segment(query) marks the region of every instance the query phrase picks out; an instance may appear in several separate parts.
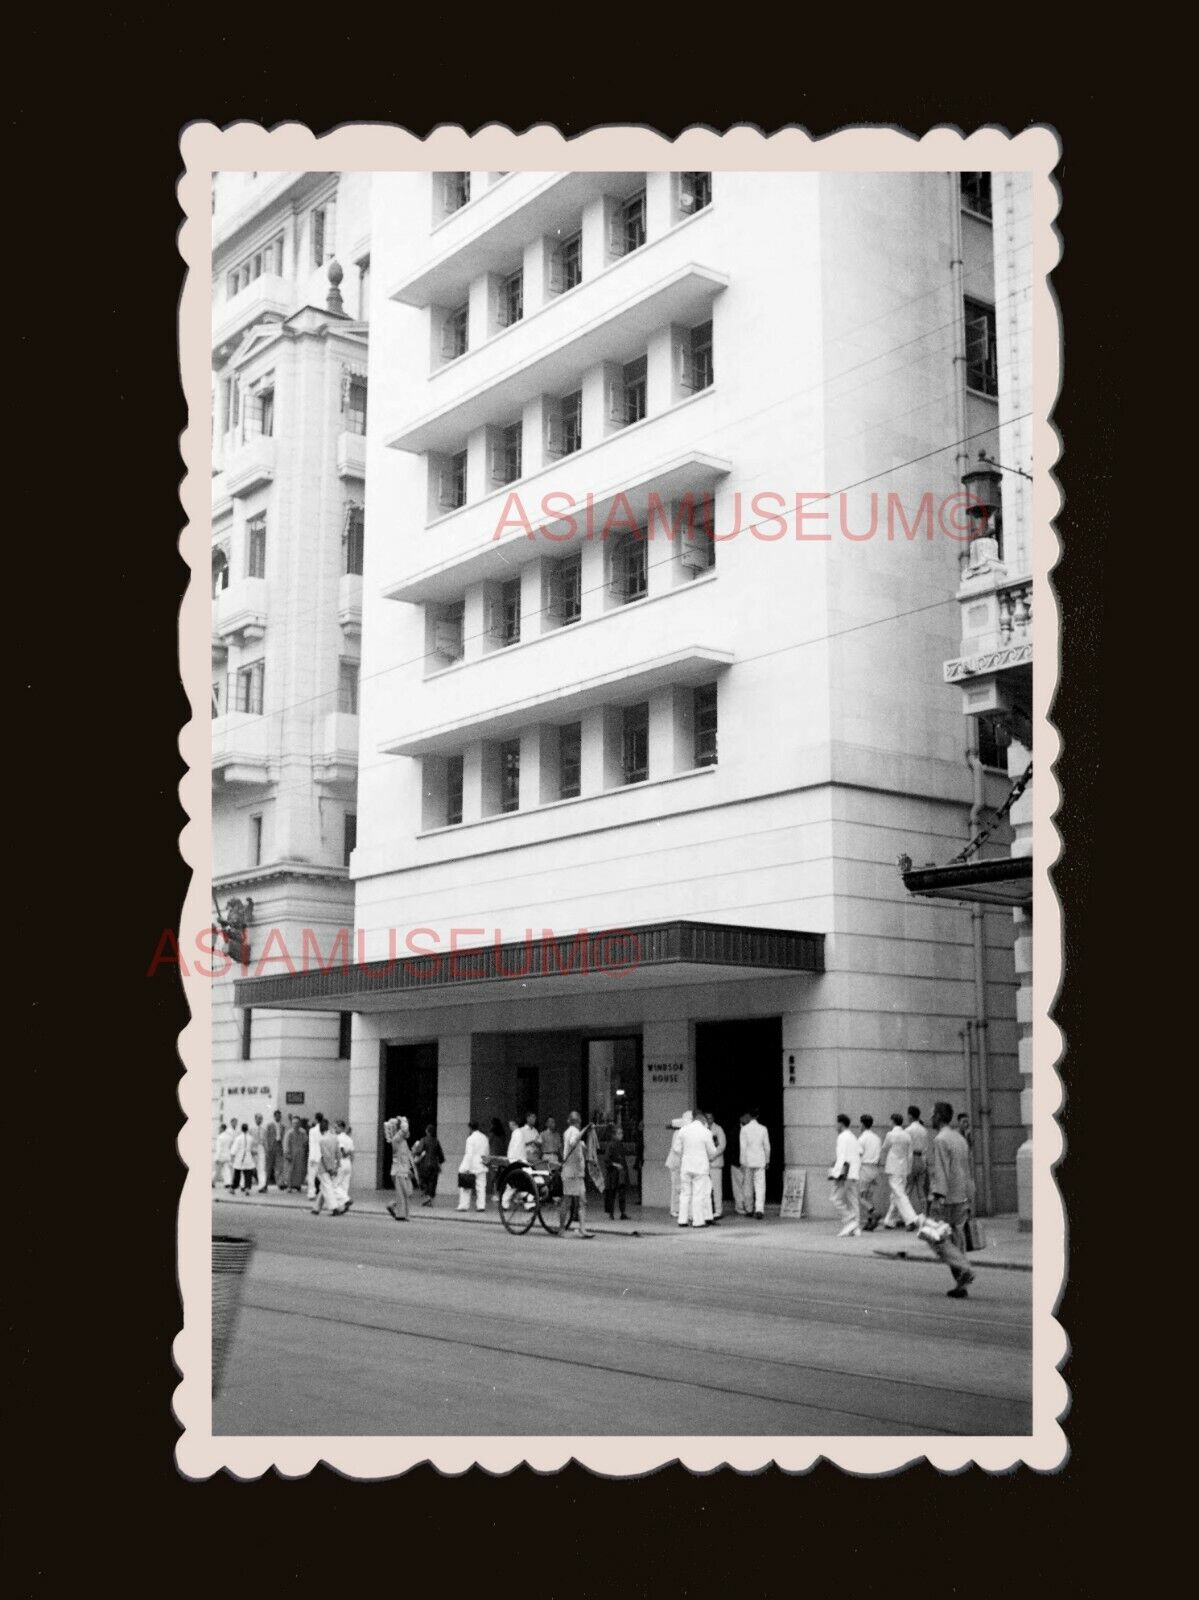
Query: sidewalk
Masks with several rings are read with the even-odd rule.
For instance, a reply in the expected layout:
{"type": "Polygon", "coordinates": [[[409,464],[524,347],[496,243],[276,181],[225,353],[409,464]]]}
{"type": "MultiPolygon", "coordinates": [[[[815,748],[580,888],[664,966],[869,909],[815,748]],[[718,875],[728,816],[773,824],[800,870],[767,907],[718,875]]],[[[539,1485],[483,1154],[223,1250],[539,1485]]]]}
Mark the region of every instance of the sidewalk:
{"type": "MultiPolygon", "coordinates": [[[[718,1226],[704,1233],[715,1245],[735,1239],[737,1248],[780,1248],[939,1265],[928,1246],[904,1230],[864,1232],[860,1237],[839,1238],[837,1219],[781,1219],[777,1213],[760,1222],[739,1216],[726,1209],[718,1226]]],[[[1032,1233],[1019,1231],[1015,1215],[982,1219],[988,1238],[988,1248],[971,1256],[971,1266],[1020,1271],[1032,1270],[1032,1233]]],[[[598,1202],[588,1199],[588,1225],[597,1235],[632,1238],[679,1237],[679,1227],[666,1209],[631,1207],[628,1222],[609,1221],[598,1202]]],[[[438,1196],[433,1207],[422,1207],[417,1199],[409,1204],[412,1222],[502,1227],[494,1201],[485,1212],[458,1212],[456,1189],[438,1196]]],[[[262,1195],[229,1194],[220,1188],[213,1191],[214,1205],[223,1207],[287,1209],[297,1211],[310,1204],[305,1197],[271,1190],[262,1195]]],[[[349,1218],[372,1218],[394,1226],[385,1208],[395,1196],[390,1189],[356,1192],[349,1218]]]]}

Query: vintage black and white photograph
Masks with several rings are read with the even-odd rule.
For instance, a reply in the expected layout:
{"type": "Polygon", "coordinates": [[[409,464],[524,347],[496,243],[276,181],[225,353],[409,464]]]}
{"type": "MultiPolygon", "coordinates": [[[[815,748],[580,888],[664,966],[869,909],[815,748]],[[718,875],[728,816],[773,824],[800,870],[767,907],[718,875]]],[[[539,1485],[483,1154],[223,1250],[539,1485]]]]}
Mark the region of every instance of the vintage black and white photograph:
{"type": "Polygon", "coordinates": [[[1052,1176],[1059,1042],[1047,1015],[1058,957],[1049,704],[1057,670],[1052,593],[1057,325],[1045,281],[1057,258],[1054,135],[870,134],[732,162],[719,135],[625,135],[632,161],[559,139],[554,167],[522,136],[447,132],[424,141],[341,129],[297,165],[284,132],[188,130],[182,360],[190,401],[184,642],[192,890],[177,941],[194,1023],[183,1038],[189,1176],[180,1222],[186,1319],[181,1458],[260,1471],[296,1446],[367,1476],[374,1444],[444,1464],[499,1461],[744,1462],[1010,1463],[1062,1455],[1061,1211],[1052,1176]],[[452,153],[511,160],[507,170],[444,170],[452,153]]]}

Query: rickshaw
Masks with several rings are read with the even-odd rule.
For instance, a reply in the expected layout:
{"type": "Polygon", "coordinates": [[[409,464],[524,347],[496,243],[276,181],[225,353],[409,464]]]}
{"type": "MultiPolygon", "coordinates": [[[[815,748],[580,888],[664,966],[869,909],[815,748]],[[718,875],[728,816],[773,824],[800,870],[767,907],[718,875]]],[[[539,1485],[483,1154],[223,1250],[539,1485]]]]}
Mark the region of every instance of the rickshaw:
{"type": "Polygon", "coordinates": [[[558,1235],[558,1204],[562,1195],[562,1183],[559,1171],[533,1166],[525,1161],[494,1158],[488,1164],[494,1179],[494,1189],[499,1201],[501,1219],[506,1230],[517,1236],[526,1234],[537,1220],[548,1233],[558,1235]]]}

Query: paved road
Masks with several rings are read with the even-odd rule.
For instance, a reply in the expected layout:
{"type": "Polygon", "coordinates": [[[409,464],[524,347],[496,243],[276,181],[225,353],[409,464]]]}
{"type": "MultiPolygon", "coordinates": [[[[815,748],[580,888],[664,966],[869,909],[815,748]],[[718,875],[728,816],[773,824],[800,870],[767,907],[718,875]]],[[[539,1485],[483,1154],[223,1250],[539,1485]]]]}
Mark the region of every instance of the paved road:
{"type": "Polygon", "coordinates": [[[221,1226],[253,1234],[257,1244],[221,1394],[213,1405],[218,1435],[1021,1435],[1031,1431],[1031,1275],[980,1269],[968,1302],[944,1299],[950,1276],[937,1266],[805,1253],[771,1241],[760,1224],[750,1250],[734,1226],[646,1238],[553,1239],[539,1230],[515,1239],[499,1227],[419,1219],[402,1227],[381,1216],[313,1217],[302,1207],[222,1213],[221,1226]]]}

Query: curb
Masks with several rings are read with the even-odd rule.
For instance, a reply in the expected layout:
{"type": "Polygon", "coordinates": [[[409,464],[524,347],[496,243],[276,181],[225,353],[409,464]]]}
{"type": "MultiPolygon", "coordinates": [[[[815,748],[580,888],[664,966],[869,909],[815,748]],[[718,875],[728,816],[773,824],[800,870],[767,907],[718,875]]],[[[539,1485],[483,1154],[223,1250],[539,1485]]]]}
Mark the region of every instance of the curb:
{"type": "MultiPolygon", "coordinates": [[[[312,1209],[305,1204],[294,1204],[278,1199],[265,1199],[217,1198],[214,1194],[213,1201],[216,1205],[231,1204],[240,1205],[254,1209],[280,1209],[293,1213],[312,1209]]],[[[658,1228],[640,1228],[626,1231],[592,1224],[590,1230],[593,1234],[619,1238],[669,1237],[669,1230],[658,1228]]],[[[456,1223],[460,1219],[453,1211],[421,1215],[418,1209],[411,1214],[409,1221],[456,1223]]],[[[351,1206],[357,1217],[393,1221],[386,1211],[355,1207],[352,1201],[351,1206]]],[[[503,1228],[499,1214],[493,1215],[489,1207],[481,1222],[470,1222],[469,1226],[491,1225],[503,1228]]]]}
{"type": "MultiPolygon", "coordinates": [[[[256,1209],[261,1208],[280,1209],[295,1213],[308,1208],[306,1201],[294,1203],[280,1199],[231,1197],[219,1199],[214,1193],[213,1204],[234,1204],[256,1209]]],[[[597,1236],[631,1239],[672,1237],[675,1228],[647,1227],[632,1229],[627,1231],[593,1224],[591,1230],[597,1236]]],[[[938,1266],[943,1265],[936,1256],[909,1253],[905,1250],[891,1250],[875,1248],[871,1253],[874,1257],[913,1264],[938,1266]]],[[[1031,1273],[1033,1264],[979,1259],[980,1253],[972,1254],[971,1265],[984,1268],[1031,1273]]],[[[443,1223],[456,1223],[460,1218],[455,1211],[431,1211],[425,1216],[420,1209],[412,1213],[410,1220],[443,1223]]],[[[356,1217],[393,1221],[384,1210],[355,1209],[356,1217]]],[[[483,1225],[502,1227],[501,1219],[489,1209],[483,1216],[483,1225]]],[[[826,1251],[809,1252],[817,1254],[853,1256],[857,1259],[866,1259],[855,1252],[826,1251]]],[[[469,1226],[481,1225],[472,1221],[469,1226]]]]}
{"type": "MultiPolygon", "coordinates": [[[[918,1264],[940,1266],[944,1264],[936,1256],[910,1255],[905,1250],[893,1251],[874,1249],[871,1254],[881,1258],[918,1264]]],[[[983,1267],[995,1270],[1004,1270],[1032,1273],[1032,1263],[1023,1263],[980,1260],[978,1252],[973,1252],[970,1258],[971,1267],[983,1267]]]]}

